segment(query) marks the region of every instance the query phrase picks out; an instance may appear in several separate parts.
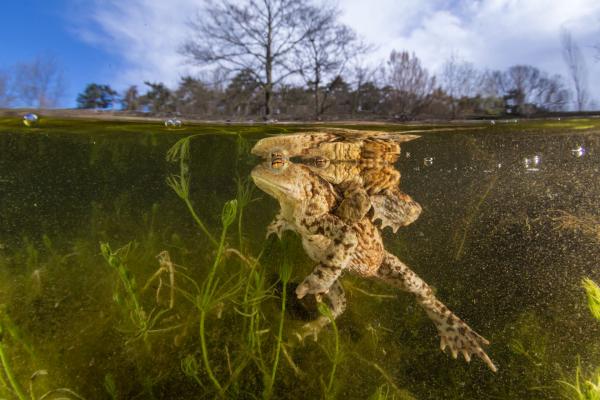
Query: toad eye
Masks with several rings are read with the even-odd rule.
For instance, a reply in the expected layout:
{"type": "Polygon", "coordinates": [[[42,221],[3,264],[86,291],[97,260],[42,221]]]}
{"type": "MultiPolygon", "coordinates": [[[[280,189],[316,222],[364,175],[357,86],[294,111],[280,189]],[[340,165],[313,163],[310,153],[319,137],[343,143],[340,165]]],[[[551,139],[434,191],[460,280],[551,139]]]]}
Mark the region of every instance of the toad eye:
{"type": "Polygon", "coordinates": [[[284,167],[287,160],[283,152],[277,151],[275,151],[270,154],[270,158],[271,168],[276,169],[280,169],[284,167]]]}

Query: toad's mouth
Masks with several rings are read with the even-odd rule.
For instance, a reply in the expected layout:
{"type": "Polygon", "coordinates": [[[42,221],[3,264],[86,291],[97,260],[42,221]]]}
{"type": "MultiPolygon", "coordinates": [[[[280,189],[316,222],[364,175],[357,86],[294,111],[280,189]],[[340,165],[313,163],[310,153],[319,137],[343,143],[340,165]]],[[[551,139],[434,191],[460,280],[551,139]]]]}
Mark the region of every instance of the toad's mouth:
{"type": "Polygon", "coordinates": [[[251,176],[256,185],[262,190],[274,197],[277,197],[282,195],[286,195],[290,194],[290,189],[285,185],[274,180],[264,177],[260,172],[255,170],[256,171],[252,171],[251,176]]]}

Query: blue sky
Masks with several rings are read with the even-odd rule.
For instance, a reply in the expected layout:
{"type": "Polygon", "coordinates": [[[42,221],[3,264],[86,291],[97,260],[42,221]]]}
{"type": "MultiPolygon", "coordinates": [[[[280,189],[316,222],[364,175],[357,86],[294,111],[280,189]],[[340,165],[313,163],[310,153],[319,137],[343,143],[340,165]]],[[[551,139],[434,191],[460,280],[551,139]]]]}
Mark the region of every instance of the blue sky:
{"type": "MultiPolygon", "coordinates": [[[[455,54],[481,68],[502,69],[518,63],[531,64],[551,73],[567,74],[560,52],[559,32],[561,28],[569,29],[584,53],[588,67],[590,89],[596,100],[600,100],[600,64],[594,60],[594,45],[600,43],[600,0],[339,0],[343,21],[357,31],[366,41],[375,45],[377,49],[365,59],[365,64],[381,64],[393,49],[414,51],[432,72],[437,72],[446,59],[455,54]]],[[[31,59],[40,54],[53,54],[64,66],[67,88],[63,106],[74,106],[77,94],[90,82],[107,83],[121,91],[131,84],[143,85],[144,80],[161,81],[173,87],[182,75],[199,73],[198,68],[187,63],[177,50],[188,34],[186,21],[198,12],[204,0],[0,0],[0,69],[31,59]]]]}
{"type": "Polygon", "coordinates": [[[119,71],[124,67],[118,54],[112,54],[100,47],[90,45],[78,37],[75,27],[78,13],[86,12],[82,3],[70,0],[3,0],[0,9],[0,36],[2,40],[0,46],[0,69],[8,68],[16,63],[29,61],[39,55],[52,55],[58,60],[64,69],[66,88],[65,97],[62,102],[64,106],[74,106],[77,94],[88,82],[110,82],[119,71]]]}

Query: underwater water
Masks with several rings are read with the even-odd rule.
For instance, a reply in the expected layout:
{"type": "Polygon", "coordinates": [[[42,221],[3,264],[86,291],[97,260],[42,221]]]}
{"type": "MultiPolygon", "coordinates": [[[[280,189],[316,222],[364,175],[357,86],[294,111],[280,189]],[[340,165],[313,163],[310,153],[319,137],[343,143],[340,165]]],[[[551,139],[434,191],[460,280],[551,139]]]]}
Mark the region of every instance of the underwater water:
{"type": "Polygon", "coordinates": [[[475,355],[470,363],[442,351],[435,326],[410,294],[380,282],[347,273],[341,279],[347,302],[346,311],[319,332],[318,340],[296,338],[303,325],[319,316],[332,317],[327,308],[296,300],[295,288],[316,266],[304,250],[300,236],[292,231],[266,238],[267,227],[279,210],[279,202],[255,186],[249,174],[262,160],[249,152],[259,140],[279,134],[320,130],[314,126],[232,126],[188,125],[170,129],[159,123],[59,120],[42,119],[35,127],[24,127],[18,119],[0,119],[0,397],[9,399],[50,398],[119,399],[225,398],[466,399],[544,399],[581,398],[570,385],[590,388],[600,361],[600,323],[590,314],[582,281],[585,277],[600,283],[600,214],[599,209],[600,121],[594,119],[486,124],[418,125],[357,127],[353,128],[403,132],[420,137],[400,144],[401,151],[392,167],[402,175],[398,186],[423,208],[416,221],[396,231],[380,229],[384,247],[432,286],[435,296],[491,344],[484,349],[499,370],[494,373],[475,355]]]}

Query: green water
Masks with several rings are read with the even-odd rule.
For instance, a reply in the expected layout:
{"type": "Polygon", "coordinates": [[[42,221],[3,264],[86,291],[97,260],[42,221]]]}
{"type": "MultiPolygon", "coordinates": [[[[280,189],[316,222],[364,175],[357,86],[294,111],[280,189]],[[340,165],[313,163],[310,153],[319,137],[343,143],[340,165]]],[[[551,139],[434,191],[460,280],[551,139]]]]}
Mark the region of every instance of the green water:
{"type": "Polygon", "coordinates": [[[281,240],[265,239],[266,228],[278,209],[277,203],[248,182],[248,173],[259,160],[248,153],[255,142],[268,134],[301,131],[307,126],[193,126],[171,131],[156,123],[43,120],[37,128],[23,128],[18,119],[0,119],[0,347],[2,359],[0,389],[1,398],[82,397],[88,399],[252,398],[556,399],[566,393],[559,380],[574,382],[578,365],[589,377],[600,364],[600,324],[590,315],[581,282],[585,276],[600,282],[599,211],[600,123],[596,120],[578,120],[437,126],[367,127],[385,130],[423,131],[420,139],[403,144],[397,168],[402,172],[401,189],[421,204],[424,211],[415,223],[396,232],[384,230],[384,245],[436,289],[437,297],[492,343],[486,350],[500,370],[494,375],[477,358],[468,364],[441,352],[435,328],[410,296],[386,286],[349,276],[343,278],[349,304],[345,313],[320,334],[318,341],[297,342],[294,332],[318,312],[294,300],[294,286],[310,272],[314,263],[304,254],[299,238],[288,231],[281,240]],[[166,183],[167,177],[180,173],[180,164],[166,161],[166,153],[179,139],[196,134],[189,142],[190,201],[199,220],[195,220],[184,202],[166,183]],[[238,210],[223,236],[222,207],[236,197],[238,210]],[[174,285],[155,257],[165,249],[175,265],[174,285]],[[113,252],[129,244],[108,262],[99,244],[107,243],[113,252]],[[283,274],[291,266],[282,321],[283,274]],[[223,238],[220,252],[197,223],[202,222],[217,242],[223,238]],[[202,302],[208,286],[213,292],[208,302],[202,302]]]}

